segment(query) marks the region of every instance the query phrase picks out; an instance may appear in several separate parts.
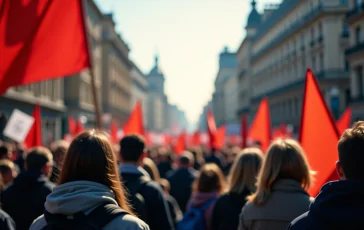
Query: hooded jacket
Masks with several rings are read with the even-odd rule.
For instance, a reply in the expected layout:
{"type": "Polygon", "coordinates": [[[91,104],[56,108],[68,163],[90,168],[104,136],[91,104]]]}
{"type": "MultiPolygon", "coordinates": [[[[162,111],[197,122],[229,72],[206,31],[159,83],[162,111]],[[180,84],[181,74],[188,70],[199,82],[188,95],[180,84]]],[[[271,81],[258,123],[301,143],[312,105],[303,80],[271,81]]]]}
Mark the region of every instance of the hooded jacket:
{"type": "Polygon", "coordinates": [[[318,229],[322,230],[329,229],[364,229],[364,181],[356,181],[347,180],[341,181],[329,182],[323,186],[319,194],[311,205],[309,211],[294,220],[288,228],[290,230],[300,230],[307,229],[314,230],[318,229]]]}
{"type": "Polygon", "coordinates": [[[1,193],[1,197],[2,209],[12,217],[16,225],[16,229],[21,230],[28,230],[32,222],[36,218],[44,212],[44,202],[46,201],[46,197],[51,193],[54,186],[54,184],[49,181],[47,177],[40,172],[32,171],[25,171],[18,175],[18,176],[9,187],[1,193]]]}
{"type": "MultiPolygon", "coordinates": [[[[70,215],[83,212],[87,215],[98,206],[106,201],[117,205],[113,192],[106,186],[95,182],[85,181],[75,181],[56,186],[53,192],[48,196],[44,206],[47,211],[52,214],[57,214],[70,215]]],[[[114,230],[118,229],[129,230],[149,230],[149,227],[142,220],[130,215],[122,215],[117,217],[104,227],[103,230],[114,230]]],[[[34,221],[29,230],[40,230],[47,224],[43,215],[42,215],[34,221]]]]}

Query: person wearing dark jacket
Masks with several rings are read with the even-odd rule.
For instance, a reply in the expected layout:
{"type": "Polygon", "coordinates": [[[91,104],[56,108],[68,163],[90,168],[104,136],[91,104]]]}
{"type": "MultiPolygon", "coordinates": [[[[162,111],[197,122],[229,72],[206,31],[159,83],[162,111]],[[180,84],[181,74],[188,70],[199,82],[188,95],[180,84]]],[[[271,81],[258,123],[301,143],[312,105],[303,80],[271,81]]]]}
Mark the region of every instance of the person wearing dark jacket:
{"type": "Polygon", "coordinates": [[[26,158],[25,167],[26,170],[19,174],[10,186],[1,193],[1,201],[3,210],[11,216],[15,222],[17,230],[28,230],[34,219],[43,214],[46,197],[51,193],[54,186],[48,179],[52,172],[52,166],[53,158],[51,152],[47,149],[43,147],[35,147],[30,150],[26,158]]]}
{"type": "Polygon", "coordinates": [[[341,229],[364,229],[364,220],[363,216],[364,212],[364,172],[363,168],[364,164],[364,157],[363,153],[364,145],[364,121],[359,121],[353,125],[352,129],[347,129],[341,137],[338,144],[339,161],[336,164],[336,170],[340,178],[340,181],[329,182],[322,187],[319,194],[311,205],[309,211],[300,216],[293,221],[288,228],[288,230],[301,230],[308,229],[312,230],[341,229]]]}
{"type": "Polygon", "coordinates": [[[168,204],[171,214],[172,218],[174,222],[175,226],[177,226],[177,223],[182,219],[183,215],[181,210],[176,200],[169,194],[170,190],[170,185],[167,179],[161,179],[159,182],[164,192],[165,197],[167,200],[168,204]]]}
{"type": "Polygon", "coordinates": [[[263,155],[260,149],[256,148],[246,148],[236,158],[234,162],[228,178],[228,192],[218,198],[213,211],[212,224],[212,230],[220,230],[237,229],[239,224],[239,215],[246,202],[246,198],[254,192],[256,188],[256,179],[263,161],[263,155]]]}
{"type": "Polygon", "coordinates": [[[51,178],[50,176],[50,181],[55,183],[57,182],[60,175],[60,171],[62,167],[65,156],[69,147],[69,143],[63,140],[62,140],[55,143],[52,149],[52,151],[54,159],[54,163],[51,178]]]}
{"type": "Polygon", "coordinates": [[[212,163],[216,164],[221,170],[223,168],[221,158],[219,157],[217,149],[213,148],[212,147],[211,154],[205,158],[205,163],[212,163]]]}
{"type": "MultiPolygon", "coordinates": [[[[151,230],[173,230],[174,226],[168,206],[167,202],[164,196],[160,185],[150,179],[150,177],[146,171],[141,167],[143,164],[143,159],[146,155],[145,150],[145,142],[142,136],[136,135],[126,135],[120,142],[120,154],[121,164],[119,168],[123,182],[126,188],[130,192],[132,184],[140,183],[142,184],[137,192],[143,198],[147,216],[140,217],[149,225],[151,230]]],[[[135,209],[135,204],[132,203],[135,209]]]]}
{"type": "Polygon", "coordinates": [[[192,192],[192,185],[198,174],[198,172],[192,168],[194,162],[192,153],[185,151],[179,159],[179,168],[176,170],[168,173],[167,178],[170,184],[171,189],[170,190],[170,195],[175,198],[177,202],[183,213],[184,213],[187,207],[187,204],[191,196],[192,192]]]}
{"type": "Polygon", "coordinates": [[[11,217],[6,213],[2,210],[0,208],[0,229],[3,230],[14,230],[16,229],[15,224],[11,217]]]}

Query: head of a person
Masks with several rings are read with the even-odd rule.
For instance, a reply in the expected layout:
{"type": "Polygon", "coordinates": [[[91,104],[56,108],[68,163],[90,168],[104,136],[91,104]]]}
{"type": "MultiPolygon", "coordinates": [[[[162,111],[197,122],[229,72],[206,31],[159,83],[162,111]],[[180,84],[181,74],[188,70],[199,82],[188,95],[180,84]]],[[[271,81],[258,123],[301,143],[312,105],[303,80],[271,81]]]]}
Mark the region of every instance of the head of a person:
{"type": "Polygon", "coordinates": [[[135,164],[141,166],[143,163],[143,159],[146,155],[146,147],[144,138],[141,136],[136,134],[132,134],[124,137],[120,142],[120,160],[122,163],[126,163],[135,164]]]}
{"type": "Polygon", "coordinates": [[[2,143],[0,146],[0,160],[3,159],[10,159],[12,154],[11,150],[11,146],[10,145],[6,143],[2,143]]]}
{"type": "Polygon", "coordinates": [[[179,158],[178,161],[179,168],[188,168],[193,166],[194,164],[194,157],[192,153],[188,151],[184,151],[179,158]]]}
{"type": "Polygon", "coordinates": [[[210,193],[215,192],[220,194],[224,192],[225,186],[225,179],[221,170],[217,165],[212,163],[208,163],[203,166],[200,170],[200,172],[198,176],[195,180],[193,184],[193,191],[195,192],[206,193],[210,193]]]}
{"type": "Polygon", "coordinates": [[[235,159],[228,178],[228,182],[229,192],[232,192],[240,194],[245,190],[247,190],[252,193],[256,191],[256,184],[257,176],[259,172],[262,165],[263,159],[263,155],[262,151],[258,148],[246,148],[239,153],[235,159]]]}
{"type": "Polygon", "coordinates": [[[149,158],[145,157],[143,160],[143,167],[144,169],[149,175],[152,180],[158,182],[160,179],[160,175],[157,167],[153,161],[149,158]]]}
{"type": "Polygon", "coordinates": [[[58,184],[62,184],[81,180],[94,182],[105,185],[113,191],[116,200],[120,207],[130,212],[124,193],[124,191],[122,187],[115,155],[107,136],[103,132],[95,130],[88,130],[80,134],[72,140],[63,163],[63,167],[59,179],[58,184]]]}
{"type": "Polygon", "coordinates": [[[258,177],[256,192],[248,198],[253,204],[261,205],[265,203],[269,197],[271,193],[273,185],[279,180],[284,179],[290,179],[299,182],[303,189],[308,190],[312,181],[310,168],[304,152],[298,142],[292,139],[276,139],[270,146],[268,150],[258,177]]]}
{"type": "Polygon", "coordinates": [[[3,179],[3,183],[4,185],[8,185],[10,183],[16,178],[17,174],[16,169],[15,171],[15,166],[13,162],[7,159],[2,159],[4,160],[0,160],[0,173],[3,179]]]}
{"type": "Polygon", "coordinates": [[[59,167],[61,168],[66,154],[69,147],[69,143],[63,140],[62,140],[55,142],[53,146],[52,145],[52,149],[54,160],[57,165],[57,167],[59,167]]]}
{"type": "Polygon", "coordinates": [[[339,160],[336,165],[337,172],[341,180],[357,180],[364,181],[364,172],[363,168],[364,164],[364,156],[363,152],[364,146],[364,121],[359,121],[354,124],[351,128],[346,130],[341,137],[338,143],[338,148],[339,160]]]}
{"type": "Polygon", "coordinates": [[[45,176],[50,177],[52,173],[53,161],[53,156],[51,152],[48,148],[38,146],[30,149],[26,157],[25,164],[25,169],[29,171],[33,171],[40,172],[45,175],[45,176]]]}
{"type": "Polygon", "coordinates": [[[169,194],[170,190],[170,184],[168,180],[164,179],[160,179],[159,182],[159,183],[163,190],[165,194],[169,194]]]}

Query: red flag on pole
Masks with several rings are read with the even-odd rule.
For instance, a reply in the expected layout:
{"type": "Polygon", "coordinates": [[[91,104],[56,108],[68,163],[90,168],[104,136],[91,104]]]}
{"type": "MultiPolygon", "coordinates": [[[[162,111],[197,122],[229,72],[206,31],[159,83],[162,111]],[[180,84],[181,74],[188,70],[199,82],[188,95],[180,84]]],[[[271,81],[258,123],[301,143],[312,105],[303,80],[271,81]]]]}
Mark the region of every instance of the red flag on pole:
{"type": "Polygon", "coordinates": [[[41,113],[40,106],[37,104],[34,109],[32,115],[34,119],[34,122],[27,135],[24,141],[24,142],[28,149],[36,146],[41,146],[42,144],[42,136],[41,113]]]}
{"type": "Polygon", "coordinates": [[[142,110],[141,102],[139,101],[138,101],[133,110],[127,122],[125,123],[124,128],[124,135],[133,134],[137,134],[144,135],[143,115],[142,110]]]}
{"type": "Polygon", "coordinates": [[[186,133],[183,131],[178,137],[178,138],[175,145],[174,146],[174,152],[178,155],[182,154],[186,149],[186,133]]]}
{"type": "Polygon", "coordinates": [[[242,141],[241,139],[242,143],[241,146],[242,148],[246,148],[247,146],[248,128],[247,120],[247,116],[245,113],[242,117],[241,126],[241,133],[242,141]]]}
{"type": "Polygon", "coordinates": [[[344,112],[340,118],[336,123],[336,125],[340,135],[342,135],[346,129],[348,129],[350,126],[351,125],[352,111],[351,107],[348,107],[344,112]]]}
{"type": "Polygon", "coordinates": [[[117,121],[113,121],[111,124],[110,131],[110,136],[111,140],[113,143],[117,143],[119,141],[118,134],[118,123],[117,121]]]}
{"type": "Polygon", "coordinates": [[[75,136],[83,132],[84,131],[84,127],[81,121],[79,120],[77,120],[76,125],[75,132],[75,136]]]}
{"type": "Polygon", "coordinates": [[[69,116],[68,119],[69,133],[73,138],[76,134],[76,123],[73,117],[69,116]]]}
{"type": "Polygon", "coordinates": [[[249,138],[251,138],[255,140],[260,141],[262,150],[263,151],[267,150],[270,144],[271,136],[271,124],[270,119],[269,108],[268,99],[264,98],[261,102],[259,107],[252,125],[249,132],[249,138]]]}
{"type": "Polygon", "coordinates": [[[0,41],[0,94],[5,92],[10,87],[17,86],[70,75],[79,72],[85,68],[90,67],[90,61],[84,24],[82,0],[44,0],[40,1],[0,0],[0,41]]]}
{"type": "Polygon", "coordinates": [[[207,112],[207,126],[209,138],[210,143],[210,147],[212,148],[214,147],[216,132],[217,132],[216,125],[215,121],[214,116],[211,110],[209,109],[207,112]]]}
{"type": "Polygon", "coordinates": [[[327,182],[327,181],[332,174],[335,167],[335,164],[338,159],[337,149],[337,145],[339,138],[339,134],[334,121],[322,95],[317,82],[311,70],[309,68],[307,71],[301,119],[301,123],[299,137],[300,142],[305,152],[312,170],[316,171],[315,184],[309,189],[309,193],[312,197],[317,195],[322,185],[327,182]]]}
{"type": "Polygon", "coordinates": [[[223,125],[216,131],[214,140],[213,147],[217,149],[222,149],[225,143],[226,129],[226,125],[223,125]]]}

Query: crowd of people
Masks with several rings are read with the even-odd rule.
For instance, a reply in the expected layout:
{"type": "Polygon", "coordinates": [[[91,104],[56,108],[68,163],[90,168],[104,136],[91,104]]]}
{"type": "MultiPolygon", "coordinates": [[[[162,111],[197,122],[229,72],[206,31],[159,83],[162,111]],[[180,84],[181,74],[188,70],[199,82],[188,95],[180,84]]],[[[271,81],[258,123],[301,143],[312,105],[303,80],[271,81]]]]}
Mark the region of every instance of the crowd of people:
{"type": "Polygon", "coordinates": [[[120,142],[118,146],[112,145],[103,131],[91,130],[85,131],[74,138],[72,142],[59,141],[51,144],[48,148],[38,146],[25,151],[21,146],[3,142],[0,146],[0,173],[1,189],[0,230],[80,229],[166,230],[275,230],[334,229],[364,229],[364,153],[364,122],[360,121],[344,132],[338,143],[338,161],[335,168],[341,180],[329,182],[323,186],[317,197],[310,197],[307,191],[315,182],[315,174],[310,167],[304,151],[298,142],[292,139],[275,139],[265,153],[255,146],[243,149],[231,146],[221,150],[195,147],[176,156],[166,145],[148,149],[143,138],[138,135],[127,135],[120,142]]]}

